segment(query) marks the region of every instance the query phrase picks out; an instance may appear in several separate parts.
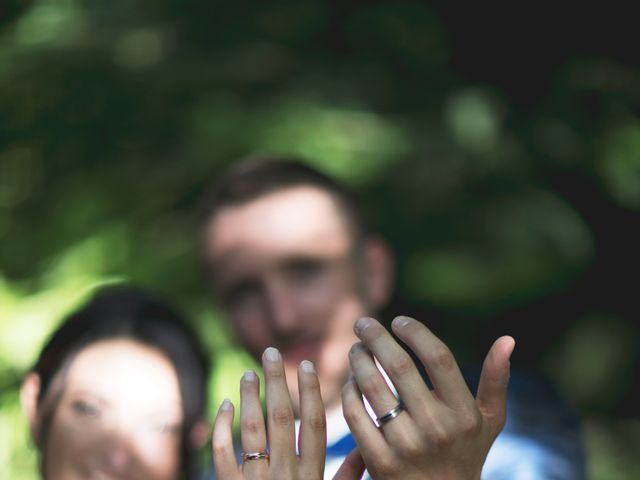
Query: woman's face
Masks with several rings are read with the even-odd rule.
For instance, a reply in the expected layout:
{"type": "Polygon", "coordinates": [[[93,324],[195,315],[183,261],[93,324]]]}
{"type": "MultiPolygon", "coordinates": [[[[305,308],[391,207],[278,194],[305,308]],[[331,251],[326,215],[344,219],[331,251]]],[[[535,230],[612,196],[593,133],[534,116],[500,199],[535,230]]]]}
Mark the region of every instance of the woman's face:
{"type": "Polygon", "coordinates": [[[64,382],[64,389],[55,409],[44,443],[44,472],[47,479],[144,479],[155,480],[176,478],[180,467],[180,451],[183,417],[178,378],[170,361],[161,351],[129,339],[110,339],[92,344],[81,350],[71,364],[64,382]]]}

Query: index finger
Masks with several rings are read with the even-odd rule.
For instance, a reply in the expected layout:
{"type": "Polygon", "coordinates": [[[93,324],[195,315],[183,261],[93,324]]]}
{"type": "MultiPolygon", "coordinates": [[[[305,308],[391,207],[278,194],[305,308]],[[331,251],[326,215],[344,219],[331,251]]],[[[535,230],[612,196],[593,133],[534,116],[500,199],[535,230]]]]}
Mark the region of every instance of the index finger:
{"type": "Polygon", "coordinates": [[[406,409],[410,413],[415,413],[424,409],[426,402],[433,402],[433,396],[429,390],[411,358],[403,348],[396,342],[388,331],[378,322],[372,318],[363,317],[356,322],[354,329],[356,334],[368,348],[388,375],[402,400],[406,409]]]}
{"type": "Polygon", "coordinates": [[[449,348],[423,324],[407,316],[398,316],[392,322],[392,329],[401,340],[406,343],[409,347],[418,357],[424,366],[433,385],[436,396],[451,407],[472,405],[474,401],[455,359],[449,348]]]}
{"type": "Polygon", "coordinates": [[[213,461],[216,473],[218,478],[228,478],[230,479],[239,477],[239,469],[236,461],[232,438],[232,425],[234,413],[233,404],[227,399],[225,399],[219,409],[216,417],[212,434],[212,443],[213,461]]]}

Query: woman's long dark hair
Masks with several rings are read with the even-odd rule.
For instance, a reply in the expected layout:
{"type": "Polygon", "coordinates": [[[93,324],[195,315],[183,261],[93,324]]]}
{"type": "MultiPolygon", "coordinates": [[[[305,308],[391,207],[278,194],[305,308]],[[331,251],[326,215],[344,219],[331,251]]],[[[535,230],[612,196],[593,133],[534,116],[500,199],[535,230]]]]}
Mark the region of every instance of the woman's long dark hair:
{"type": "Polygon", "coordinates": [[[181,477],[190,478],[193,474],[196,453],[190,438],[191,429],[204,415],[207,402],[207,382],[209,371],[209,363],[194,333],[175,309],[164,301],[137,287],[121,285],[100,288],[88,303],[64,319],[59,328],[53,333],[44,347],[32,371],[40,376],[40,390],[38,398],[38,409],[42,411],[42,426],[36,442],[41,453],[41,467],[44,460],[44,447],[51,417],[63,389],[53,385],[55,379],[64,375],[73,358],[84,348],[90,344],[110,338],[128,338],[158,349],[168,357],[175,368],[179,383],[184,419],[181,443],[181,477]]]}

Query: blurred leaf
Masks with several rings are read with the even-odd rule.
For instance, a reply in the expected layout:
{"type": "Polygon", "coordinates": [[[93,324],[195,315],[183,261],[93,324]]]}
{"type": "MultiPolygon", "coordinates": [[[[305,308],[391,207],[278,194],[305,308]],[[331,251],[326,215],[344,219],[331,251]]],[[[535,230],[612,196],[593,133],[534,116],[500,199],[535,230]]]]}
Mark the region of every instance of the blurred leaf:
{"type": "Polygon", "coordinates": [[[39,476],[37,472],[37,457],[35,449],[30,443],[27,421],[21,410],[18,392],[14,391],[8,393],[0,392],[0,446],[0,477],[18,480],[36,480],[39,476]]]}
{"type": "Polygon", "coordinates": [[[491,202],[484,208],[479,207],[471,217],[465,217],[469,243],[448,245],[419,252],[408,261],[406,284],[413,294],[440,306],[452,309],[495,311],[510,305],[525,302],[564,285],[587,266],[592,257],[594,249],[590,232],[578,215],[560,199],[547,192],[533,190],[520,192],[491,202]]]}
{"type": "Polygon", "coordinates": [[[364,181],[379,172],[396,157],[407,152],[410,147],[410,141],[401,129],[389,121],[371,112],[341,109],[300,99],[292,99],[270,115],[267,128],[260,132],[255,147],[259,150],[296,154],[309,159],[313,163],[330,173],[354,182],[364,181]]]}
{"type": "Polygon", "coordinates": [[[84,15],[79,2],[72,0],[41,0],[32,7],[15,23],[15,40],[17,44],[29,47],[44,47],[49,48],[70,43],[84,30],[84,15]]]}
{"type": "Polygon", "coordinates": [[[484,152],[493,149],[500,140],[501,126],[500,112],[494,101],[480,91],[469,90],[455,93],[446,103],[444,115],[445,119],[455,139],[464,148],[472,152],[484,152]]]}
{"type": "Polygon", "coordinates": [[[597,160],[597,168],[604,184],[608,191],[615,200],[627,208],[640,209],[640,122],[634,121],[618,127],[607,133],[602,139],[603,143],[600,154],[597,160]]]}
{"type": "Polygon", "coordinates": [[[594,409],[606,408],[607,403],[612,403],[624,393],[624,389],[629,388],[630,378],[635,375],[634,366],[640,353],[635,343],[633,330],[618,318],[609,316],[599,316],[591,315],[572,327],[561,343],[549,357],[546,363],[546,370],[570,399],[577,404],[594,409]]]}

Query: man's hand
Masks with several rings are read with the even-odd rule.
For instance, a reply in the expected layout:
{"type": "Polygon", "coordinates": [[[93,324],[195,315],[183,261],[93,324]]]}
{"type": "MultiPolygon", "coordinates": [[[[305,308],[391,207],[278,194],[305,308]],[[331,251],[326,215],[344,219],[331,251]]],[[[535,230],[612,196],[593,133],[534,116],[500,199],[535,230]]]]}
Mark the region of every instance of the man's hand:
{"type": "Polygon", "coordinates": [[[382,325],[372,318],[361,318],[356,322],[355,332],[362,341],[353,345],[349,355],[353,376],[343,389],[343,411],[368,470],[374,479],[396,479],[400,480],[423,479],[479,479],[482,467],[490,447],[504,425],[506,413],[506,398],[509,375],[509,358],[516,343],[507,335],[495,341],[485,359],[476,398],[470,392],[450,350],[422,324],[408,317],[397,317],[392,323],[392,330],[417,356],[425,367],[434,389],[430,391],[411,358],[382,325]],[[366,412],[362,396],[366,397],[378,418],[394,410],[400,402],[390,389],[375,364],[374,356],[386,372],[397,390],[402,403],[401,411],[378,427],[366,412]]]}

